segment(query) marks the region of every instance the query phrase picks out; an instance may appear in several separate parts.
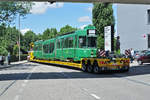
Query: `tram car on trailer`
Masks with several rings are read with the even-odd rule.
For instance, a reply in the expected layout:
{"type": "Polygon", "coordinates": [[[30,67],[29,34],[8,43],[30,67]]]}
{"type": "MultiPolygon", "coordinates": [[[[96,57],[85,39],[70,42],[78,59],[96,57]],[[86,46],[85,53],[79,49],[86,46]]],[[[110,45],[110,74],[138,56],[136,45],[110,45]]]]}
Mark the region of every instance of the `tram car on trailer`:
{"type": "Polygon", "coordinates": [[[53,60],[68,61],[79,62],[81,59],[82,58],[96,57],[96,52],[97,50],[96,45],[96,41],[97,37],[95,27],[93,26],[88,26],[83,29],[84,30],[79,30],[72,32],[64,34],[48,40],[42,41],[38,41],[34,43],[33,54],[35,59],[42,59],[53,60]]]}

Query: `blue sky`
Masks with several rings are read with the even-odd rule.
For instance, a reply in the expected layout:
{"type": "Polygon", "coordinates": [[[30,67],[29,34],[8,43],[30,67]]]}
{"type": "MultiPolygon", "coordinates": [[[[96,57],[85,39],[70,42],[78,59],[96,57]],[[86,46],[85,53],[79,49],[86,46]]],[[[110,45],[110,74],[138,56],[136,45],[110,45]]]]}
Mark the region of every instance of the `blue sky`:
{"type": "MultiPolygon", "coordinates": [[[[59,31],[61,27],[62,27],[68,24],[74,27],[79,28],[80,28],[86,25],[91,24],[92,24],[92,10],[93,4],[91,3],[56,3],[52,4],[41,2],[36,2],[31,11],[31,14],[27,15],[26,18],[21,18],[21,29],[22,33],[27,32],[25,31],[31,30],[37,34],[39,33],[43,33],[44,30],[48,28],[55,28],[59,31]]],[[[16,18],[15,22],[15,26],[18,27],[18,18],[16,18]]],[[[113,8],[115,9],[115,5],[113,8]]]]}

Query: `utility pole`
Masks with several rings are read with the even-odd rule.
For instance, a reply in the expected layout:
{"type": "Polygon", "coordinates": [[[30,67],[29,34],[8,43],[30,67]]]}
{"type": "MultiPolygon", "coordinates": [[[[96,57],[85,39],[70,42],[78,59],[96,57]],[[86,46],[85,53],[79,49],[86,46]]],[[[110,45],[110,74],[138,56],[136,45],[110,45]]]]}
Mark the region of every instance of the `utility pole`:
{"type": "Polygon", "coordinates": [[[18,40],[19,44],[19,62],[20,60],[20,13],[19,16],[19,42],[18,40]]]}

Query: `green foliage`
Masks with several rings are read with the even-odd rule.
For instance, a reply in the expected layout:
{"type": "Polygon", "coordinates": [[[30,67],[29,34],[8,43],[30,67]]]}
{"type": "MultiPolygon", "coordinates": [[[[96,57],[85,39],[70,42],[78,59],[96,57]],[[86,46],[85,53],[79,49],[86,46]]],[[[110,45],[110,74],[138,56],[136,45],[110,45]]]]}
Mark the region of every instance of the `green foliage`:
{"type": "Polygon", "coordinates": [[[92,11],[93,19],[93,25],[96,27],[98,34],[104,35],[104,27],[109,25],[113,25],[114,24],[114,20],[113,13],[112,4],[98,3],[94,3],[94,6],[92,11]]]}
{"type": "Polygon", "coordinates": [[[13,48],[13,55],[14,55],[18,56],[19,54],[18,55],[19,49],[18,45],[15,45],[13,48]]]}
{"type": "Polygon", "coordinates": [[[25,40],[21,42],[24,42],[22,44],[22,48],[26,50],[26,51],[29,50],[29,45],[31,42],[35,42],[37,39],[37,37],[35,33],[31,31],[27,31],[24,36],[23,39],[20,40],[25,40]]]}
{"type": "Polygon", "coordinates": [[[18,14],[20,14],[20,16],[24,16],[29,13],[29,12],[31,8],[33,3],[29,2],[22,2],[8,1],[1,1],[0,4],[0,23],[11,23],[17,15],[18,14]]]}
{"type": "Polygon", "coordinates": [[[56,28],[50,28],[52,29],[47,28],[43,33],[42,39],[44,40],[48,39],[53,38],[57,35],[57,32],[56,28]]]}
{"type": "Polygon", "coordinates": [[[42,39],[45,40],[51,38],[50,31],[51,30],[47,28],[43,33],[42,39]]]}
{"type": "MultiPolygon", "coordinates": [[[[11,55],[10,58],[10,62],[14,62],[19,61],[19,56],[17,55],[18,56],[14,55],[11,55]]],[[[21,54],[20,56],[21,60],[27,60],[27,56],[29,55],[26,54],[21,54]]]]}
{"type": "Polygon", "coordinates": [[[37,36],[37,40],[42,40],[42,35],[40,33],[35,36],[37,36]]]}
{"type": "Polygon", "coordinates": [[[104,50],[104,38],[102,36],[98,36],[97,41],[97,46],[99,49],[104,50]]]}
{"type": "Polygon", "coordinates": [[[5,47],[0,46],[0,55],[7,56],[8,54],[8,52],[5,47]]]}
{"type": "Polygon", "coordinates": [[[96,27],[97,31],[97,32],[99,35],[98,39],[98,48],[104,48],[104,38],[103,40],[104,36],[104,28],[105,26],[114,25],[114,20],[113,13],[112,4],[104,3],[94,3],[94,6],[92,12],[93,17],[92,22],[93,20],[93,25],[96,27]],[[99,43],[99,42],[103,42],[101,43],[99,43]]]}
{"type": "Polygon", "coordinates": [[[77,28],[74,28],[68,25],[65,26],[60,29],[59,35],[70,32],[77,30],[77,28]]]}

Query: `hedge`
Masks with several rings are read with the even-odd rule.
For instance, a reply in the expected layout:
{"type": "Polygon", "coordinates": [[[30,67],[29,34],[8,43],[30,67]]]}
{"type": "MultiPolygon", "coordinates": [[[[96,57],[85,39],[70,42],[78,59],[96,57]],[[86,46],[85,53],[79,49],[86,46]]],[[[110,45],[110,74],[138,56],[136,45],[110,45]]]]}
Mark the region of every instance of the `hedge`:
{"type": "MultiPolygon", "coordinates": [[[[11,55],[10,58],[10,62],[14,62],[19,61],[19,56],[13,55],[11,55]]],[[[20,55],[20,60],[22,61],[23,60],[27,60],[27,58],[28,54],[24,54],[20,55]]]]}

